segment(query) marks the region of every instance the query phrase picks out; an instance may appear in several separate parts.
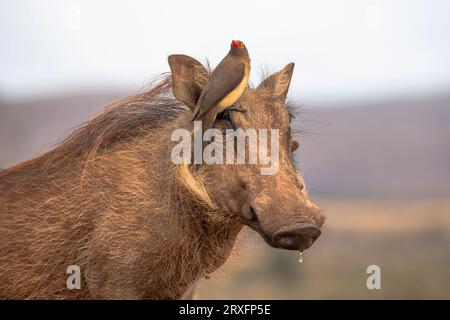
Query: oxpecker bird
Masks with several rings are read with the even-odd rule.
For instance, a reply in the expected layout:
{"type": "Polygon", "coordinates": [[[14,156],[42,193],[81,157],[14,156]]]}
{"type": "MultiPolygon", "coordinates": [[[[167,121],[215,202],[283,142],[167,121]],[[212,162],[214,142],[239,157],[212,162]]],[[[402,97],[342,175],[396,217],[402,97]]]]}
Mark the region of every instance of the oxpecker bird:
{"type": "MultiPolygon", "coordinates": [[[[230,49],[228,53],[214,70],[208,79],[202,91],[194,111],[193,120],[201,120],[203,130],[207,130],[213,126],[216,116],[227,108],[231,107],[240,97],[247,86],[250,72],[250,58],[245,44],[241,41],[233,40],[230,49]]],[[[244,111],[236,106],[235,110],[240,111],[244,111]]]]}

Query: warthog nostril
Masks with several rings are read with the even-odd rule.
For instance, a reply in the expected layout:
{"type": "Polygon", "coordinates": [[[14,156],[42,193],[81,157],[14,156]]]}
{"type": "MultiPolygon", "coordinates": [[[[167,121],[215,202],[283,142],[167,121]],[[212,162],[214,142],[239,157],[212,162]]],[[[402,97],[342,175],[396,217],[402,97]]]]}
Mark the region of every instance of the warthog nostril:
{"type": "Polygon", "coordinates": [[[283,227],[274,234],[273,239],[276,244],[285,249],[298,250],[302,251],[308,249],[319,237],[321,233],[320,229],[315,226],[311,224],[302,224],[293,227],[291,226],[283,227]]]}

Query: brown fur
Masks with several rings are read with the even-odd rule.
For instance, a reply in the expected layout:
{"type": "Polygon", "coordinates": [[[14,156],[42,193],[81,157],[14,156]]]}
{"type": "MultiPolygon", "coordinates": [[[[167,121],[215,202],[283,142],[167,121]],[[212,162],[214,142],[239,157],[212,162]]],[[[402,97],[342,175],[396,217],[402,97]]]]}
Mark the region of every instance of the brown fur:
{"type": "MultiPolygon", "coordinates": [[[[173,129],[184,126],[191,113],[172,96],[170,76],[165,76],[148,91],[112,104],[101,114],[76,131],[64,142],[48,153],[0,172],[0,298],[15,299],[144,299],[179,299],[197,280],[214,271],[225,261],[243,224],[239,214],[240,208],[249,198],[248,190],[259,187],[254,180],[245,186],[242,181],[252,174],[247,166],[222,165],[202,166],[197,170],[191,170],[187,165],[177,166],[170,161],[171,146],[170,135],[173,129]],[[68,290],[66,286],[66,270],[69,265],[78,265],[82,269],[81,290],[68,290]]],[[[248,89],[247,100],[249,106],[257,100],[254,89],[248,89]]],[[[253,119],[262,126],[270,124],[263,113],[253,119]]],[[[295,174],[291,169],[282,176],[295,174]]],[[[235,122],[244,121],[237,114],[235,122]]]]}

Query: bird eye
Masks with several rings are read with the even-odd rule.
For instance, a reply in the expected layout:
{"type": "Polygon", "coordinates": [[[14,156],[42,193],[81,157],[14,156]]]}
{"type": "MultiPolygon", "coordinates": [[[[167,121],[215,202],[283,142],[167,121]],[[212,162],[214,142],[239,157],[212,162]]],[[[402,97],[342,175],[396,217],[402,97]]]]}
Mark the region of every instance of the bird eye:
{"type": "Polygon", "coordinates": [[[240,45],[241,48],[244,48],[244,44],[242,42],[240,45]]]}

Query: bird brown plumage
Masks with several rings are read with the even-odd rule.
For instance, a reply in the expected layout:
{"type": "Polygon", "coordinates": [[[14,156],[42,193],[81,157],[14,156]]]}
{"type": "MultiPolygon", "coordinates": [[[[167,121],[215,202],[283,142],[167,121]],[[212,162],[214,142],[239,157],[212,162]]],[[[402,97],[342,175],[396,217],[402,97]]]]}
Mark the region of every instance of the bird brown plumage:
{"type": "Polygon", "coordinates": [[[193,120],[201,120],[203,131],[212,127],[217,115],[234,104],[240,97],[247,86],[250,72],[250,58],[245,44],[241,41],[237,40],[233,40],[230,49],[228,53],[214,70],[208,79],[202,91],[194,111],[193,120]]]}

